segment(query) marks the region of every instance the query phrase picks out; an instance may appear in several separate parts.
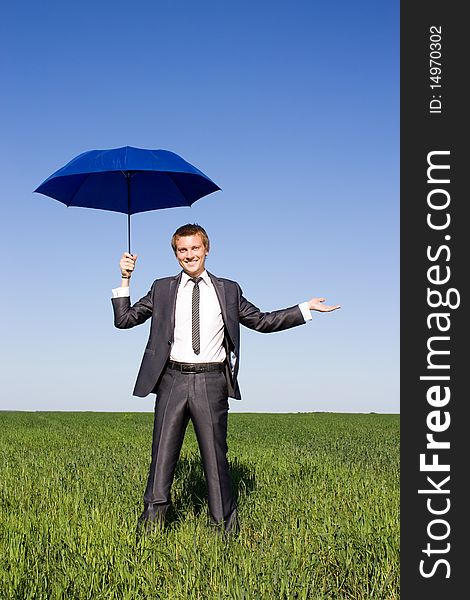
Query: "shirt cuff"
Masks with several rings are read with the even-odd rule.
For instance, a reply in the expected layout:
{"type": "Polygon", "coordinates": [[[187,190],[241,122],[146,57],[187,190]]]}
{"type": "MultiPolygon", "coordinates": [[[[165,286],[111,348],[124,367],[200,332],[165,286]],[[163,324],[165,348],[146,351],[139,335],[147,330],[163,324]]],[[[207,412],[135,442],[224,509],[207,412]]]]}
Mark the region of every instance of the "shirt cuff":
{"type": "Polygon", "coordinates": [[[130,288],[128,287],[120,287],[112,289],[112,294],[113,298],[124,297],[130,297],[130,288]]]}
{"type": "Polygon", "coordinates": [[[312,320],[312,316],[310,310],[308,306],[308,302],[304,302],[298,305],[301,311],[305,321],[307,321],[312,320]]]}

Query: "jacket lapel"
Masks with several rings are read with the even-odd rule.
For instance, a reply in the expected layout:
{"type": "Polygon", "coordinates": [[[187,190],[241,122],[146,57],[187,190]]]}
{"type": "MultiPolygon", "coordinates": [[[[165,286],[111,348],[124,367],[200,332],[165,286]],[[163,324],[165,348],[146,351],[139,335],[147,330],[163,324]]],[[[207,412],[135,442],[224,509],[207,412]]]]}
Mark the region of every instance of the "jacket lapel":
{"type": "Polygon", "coordinates": [[[181,273],[170,280],[169,290],[168,305],[170,308],[170,324],[171,340],[173,341],[174,330],[175,324],[175,314],[177,293],[178,287],[181,280],[181,273]]]}
{"type": "Polygon", "coordinates": [[[225,288],[224,283],[212,274],[208,272],[208,274],[214,286],[219,302],[221,309],[223,320],[226,327],[228,327],[227,309],[226,304],[226,299],[225,288]]]}
{"type": "Polygon", "coordinates": [[[235,373],[235,367],[237,362],[238,346],[236,349],[233,342],[234,336],[233,334],[236,327],[233,320],[229,320],[228,315],[226,299],[226,291],[224,282],[210,273],[208,273],[215,289],[219,302],[225,327],[224,345],[225,347],[227,359],[228,369],[227,373],[230,379],[230,384],[233,389],[235,373]]]}

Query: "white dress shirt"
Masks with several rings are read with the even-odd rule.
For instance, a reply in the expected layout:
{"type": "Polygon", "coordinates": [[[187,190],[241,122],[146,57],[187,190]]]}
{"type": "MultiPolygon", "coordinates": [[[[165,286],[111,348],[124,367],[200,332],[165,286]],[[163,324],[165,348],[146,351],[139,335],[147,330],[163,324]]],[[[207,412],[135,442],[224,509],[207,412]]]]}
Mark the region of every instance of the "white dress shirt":
{"type": "Polygon", "coordinates": [[[177,293],[175,315],[174,341],[170,353],[170,359],[178,362],[193,363],[223,362],[227,354],[223,345],[224,335],[224,325],[220,306],[215,289],[206,270],[205,271],[200,275],[201,279],[199,283],[200,295],[200,354],[195,354],[192,348],[192,296],[194,285],[189,276],[183,271],[177,293]]]}
{"type": "MultiPolygon", "coordinates": [[[[205,270],[201,275],[202,280],[199,284],[200,294],[200,352],[197,356],[192,349],[192,293],[194,285],[189,276],[183,271],[177,293],[175,315],[175,322],[174,339],[170,353],[171,360],[188,363],[223,362],[227,356],[223,345],[224,335],[224,325],[220,306],[216,292],[208,274],[205,270]]],[[[120,287],[112,290],[113,297],[130,297],[130,287],[120,287]]],[[[305,321],[313,319],[307,302],[302,302],[299,306],[305,321]]]]}

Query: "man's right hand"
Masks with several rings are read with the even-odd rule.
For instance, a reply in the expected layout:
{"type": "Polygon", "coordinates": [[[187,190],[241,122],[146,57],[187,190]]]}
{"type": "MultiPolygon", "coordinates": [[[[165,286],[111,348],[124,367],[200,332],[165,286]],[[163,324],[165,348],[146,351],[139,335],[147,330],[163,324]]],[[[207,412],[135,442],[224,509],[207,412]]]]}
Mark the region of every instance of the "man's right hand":
{"type": "Polygon", "coordinates": [[[137,255],[133,255],[129,253],[125,252],[122,256],[119,264],[121,271],[121,275],[126,278],[131,277],[133,270],[134,272],[135,264],[137,259],[137,255]]]}

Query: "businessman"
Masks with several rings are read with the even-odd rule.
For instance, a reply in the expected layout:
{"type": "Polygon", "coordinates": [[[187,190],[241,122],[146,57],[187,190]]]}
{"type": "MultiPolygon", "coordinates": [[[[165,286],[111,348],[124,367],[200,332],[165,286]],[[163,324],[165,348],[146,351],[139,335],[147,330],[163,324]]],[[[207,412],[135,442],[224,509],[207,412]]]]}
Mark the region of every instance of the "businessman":
{"type": "Polygon", "coordinates": [[[148,530],[153,523],[163,524],[170,504],[170,489],[188,421],[193,423],[201,455],[207,487],[210,518],[213,525],[229,534],[236,527],[236,511],[227,457],[227,438],[228,397],[241,398],[237,380],[239,361],[240,324],[260,332],[275,332],[301,325],[312,318],[309,311],[330,312],[341,307],[324,305],[325,298],[316,298],[282,310],[263,312],[245,299],[238,283],[214,276],[205,269],[205,262],[211,245],[205,229],[196,224],[186,224],[176,230],[170,243],[182,270],[178,275],[155,280],[146,296],[131,306],[129,284],[138,257],[125,252],[119,262],[122,277],[121,286],[113,290],[114,325],[125,330],[151,319],[150,334],[134,389],[134,395],[143,397],[153,392],[156,397],[151,461],[144,499],[144,509],[139,521],[140,526],[148,530]]]}

